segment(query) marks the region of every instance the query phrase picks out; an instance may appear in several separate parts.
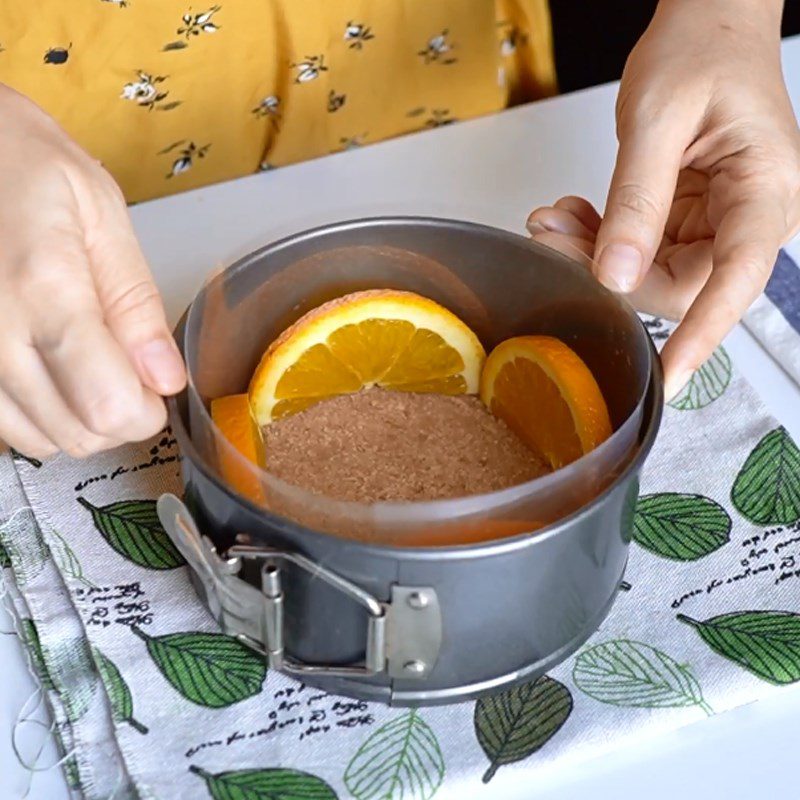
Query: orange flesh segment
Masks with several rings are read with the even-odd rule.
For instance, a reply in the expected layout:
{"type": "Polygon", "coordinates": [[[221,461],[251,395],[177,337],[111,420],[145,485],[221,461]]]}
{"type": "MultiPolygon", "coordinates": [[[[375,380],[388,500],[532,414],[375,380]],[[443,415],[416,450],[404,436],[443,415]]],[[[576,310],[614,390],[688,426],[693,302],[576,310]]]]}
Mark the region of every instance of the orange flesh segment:
{"type": "MultiPolygon", "coordinates": [[[[254,465],[263,466],[264,462],[263,446],[260,432],[252,416],[247,394],[238,394],[219,398],[211,401],[211,418],[222,434],[238,453],[254,465]]],[[[262,487],[256,473],[245,464],[228,448],[219,443],[217,449],[221,472],[226,481],[239,493],[258,503],[263,502],[264,498],[262,487]]]]}
{"type": "Polygon", "coordinates": [[[579,356],[560,340],[545,336],[522,336],[507,340],[496,347],[487,359],[481,379],[481,398],[492,413],[502,420],[532,449],[543,456],[554,470],[563,467],[589,452],[608,438],[612,432],[608,410],[600,389],[591,372],[579,356]]]}
{"type": "Polygon", "coordinates": [[[254,374],[248,391],[255,418],[260,426],[302,410],[326,398],[353,393],[375,386],[398,391],[452,394],[477,393],[485,352],[476,335],[453,313],[433,301],[410,292],[391,290],[369,290],[348,295],[329,302],[309,312],[288,329],[268,348],[254,374]]]}
{"type": "Polygon", "coordinates": [[[490,520],[478,522],[468,522],[454,523],[417,534],[404,535],[402,542],[404,546],[439,546],[468,544],[477,542],[494,541],[536,531],[543,526],[542,522],[517,520],[490,520]]]}

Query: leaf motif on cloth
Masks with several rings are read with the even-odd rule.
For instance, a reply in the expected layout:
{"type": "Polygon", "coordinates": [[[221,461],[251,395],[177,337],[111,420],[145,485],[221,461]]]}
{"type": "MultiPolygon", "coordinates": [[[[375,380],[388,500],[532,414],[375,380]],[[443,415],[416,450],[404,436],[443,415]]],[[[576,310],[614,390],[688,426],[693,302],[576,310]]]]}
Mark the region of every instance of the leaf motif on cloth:
{"type": "Polygon", "coordinates": [[[4,562],[13,569],[15,579],[21,587],[26,585],[41,573],[50,557],[50,551],[42,535],[33,511],[26,507],[14,512],[6,522],[0,522],[0,541],[4,549],[4,562]]]}
{"type": "Polygon", "coordinates": [[[190,632],[151,636],[135,626],[130,629],[145,642],[150,656],[167,681],[187,700],[209,708],[220,708],[232,705],[260,693],[267,671],[265,658],[233,637],[220,633],[190,632]]]}
{"type": "Polygon", "coordinates": [[[21,629],[22,639],[30,654],[32,664],[41,682],[43,689],[57,692],[61,699],[68,721],[74,722],[81,718],[88,708],[96,688],[97,674],[92,663],[85,640],[77,639],[52,647],[46,656],[35,623],[29,619],[23,619],[21,629]],[[53,672],[49,665],[53,666],[53,672]]]}
{"type": "Polygon", "coordinates": [[[58,645],[47,651],[48,655],[47,662],[53,665],[52,677],[64,706],[67,719],[74,723],[86,713],[96,690],[98,673],[90,653],[89,647],[85,639],[79,638],[58,645]]]}
{"type": "Polygon", "coordinates": [[[132,696],[129,688],[115,664],[97,649],[93,649],[93,653],[98,670],[108,695],[113,717],[116,721],[129,723],[138,733],[147,734],[149,729],[133,717],[133,705],[132,696]]]}
{"type": "Polygon", "coordinates": [[[79,770],[76,758],[73,756],[69,756],[63,763],[63,768],[66,782],[68,787],[72,789],[76,789],[82,791],[82,787],[79,770]]]}
{"type": "Polygon", "coordinates": [[[700,495],[669,493],[661,493],[639,497],[634,517],[634,541],[640,546],[661,557],[679,561],[694,561],[713,552],[728,543],[732,522],[726,510],[712,499],[700,495]]]}
{"type": "Polygon", "coordinates": [[[59,753],[63,759],[62,767],[68,788],[82,790],[79,768],[75,757],[71,755],[66,755],[71,751],[66,746],[59,728],[55,727],[53,731],[53,736],[56,742],[57,748],[59,753]]]}
{"type": "Polygon", "coordinates": [[[783,611],[740,611],[716,616],[704,621],[698,621],[679,613],[677,619],[693,627],[705,642],[714,652],[743,667],[764,680],[780,686],[800,681],[800,614],[783,611]]]}
{"type": "Polygon", "coordinates": [[[11,451],[12,458],[16,461],[22,461],[28,464],[34,468],[38,469],[42,467],[42,462],[39,460],[28,456],[12,448],[11,451]]]}
{"type": "Polygon", "coordinates": [[[39,677],[43,689],[48,690],[54,690],[54,685],[45,660],[37,628],[34,622],[30,619],[21,619],[21,637],[29,652],[33,668],[39,677]]]}
{"type": "Polygon", "coordinates": [[[49,544],[50,552],[61,573],[69,577],[82,583],[88,587],[95,587],[92,583],[85,578],[81,564],[73,550],[64,538],[55,530],[51,528],[49,531],[49,544]]]}
{"type": "Polygon", "coordinates": [[[76,500],[90,512],[95,526],[114,550],[137,565],[154,570],[167,570],[182,566],[185,561],[162,526],[158,518],[155,500],[134,500],[117,502],[100,507],[94,506],[82,497],[76,500]]]}
{"type": "Polygon", "coordinates": [[[204,779],[213,800],[338,800],[337,794],[325,781],[311,774],[297,770],[280,768],[238,770],[212,774],[193,764],[189,769],[193,773],[204,779]]]}
{"type": "Polygon", "coordinates": [[[618,639],[592,646],[580,653],[576,658],[573,670],[573,680],[580,691],[600,702],[621,707],[658,708],[697,706],[703,709],[709,715],[713,713],[704,699],[700,685],[687,666],[680,664],[667,654],[649,645],[629,640],[618,639]]]}
{"type": "Polygon", "coordinates": [[[348,764],[344,776],[346,786],[356,800],[429,800],[437,793],[445,774],[445,763],[439,743],[434,732],[421,716],[418,710],[414,709],[401,714],[372,733],[361,746],[348,764]]]}
{"type": "Polygon", "coordinates": [[[572,712],[573,702],[569,688],[546,675],[538,679],[480,699],[475,703],[474,718],[474,730],[479,743],[490,761],[490,766],[483,776],[483,782],[488,784],[500,766],[525,759],[542,748],[563,726],[572,712]]]}
{"type": "Polygon", "coordinates": [[[781,426],[765,435],[751,452],[737,476],[731,492],[731,498],[737,510],[750,521],[758,525],[767,526],[792,524],[800,519],[800,451],[785,428],[781,426]]]}
{"type": "Polygon", "coordinates": [[[668,404],[671,408],[682,411],[698,410],[706,407],[721,397],[725,392],[730,384],[732,373],[732,366],[730,357],[724,347],[720,346],[711,356],[693,375],[687,384],[668,404]]]}

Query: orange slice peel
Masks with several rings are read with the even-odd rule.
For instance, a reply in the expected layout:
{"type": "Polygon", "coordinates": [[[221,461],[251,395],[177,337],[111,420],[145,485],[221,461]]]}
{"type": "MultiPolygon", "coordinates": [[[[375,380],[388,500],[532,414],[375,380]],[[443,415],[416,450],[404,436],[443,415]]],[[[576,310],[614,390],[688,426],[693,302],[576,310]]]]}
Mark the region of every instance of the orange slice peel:
{"type": "Polygon", "coordinates": [[[236,491],[257,503],[263,502],[264,494],[256,471],[241,460],[244,459],[258,467],[264,467],[264,454],[262,438],[258,427],[251,413],[248,396],[244,394],[226,396],[212,400],[210,409],[213,422],[227,442],[218,442],[216,447],[222,475],[236,491]]]}
{"type": "Polygon", "coordinates": [[[501,419],[532,449],[543,456],[554,470],[563,467],[589,452],[611,436],[612,430],[608,409],[600,389],[590,370],[575,352],[560,340],[546,336],[521,336],[504,341],[493,350],[486,361],[481,378],[480,396],[483,402],[494,415],[501,419]]]}
{"type": "Polygon", "coordinates": [[[376,386],[397,391],[430,392],[449,394],[478,393],[485,352],[476,334],[454,314],[436,302],[410,292],[391,290],[371,290],[355,293],[330,301],[306,314],[289,328],[267,349],[251,380],[248,393],[254,417],[259,427],[304,409],[324,399],[376,386]]]}

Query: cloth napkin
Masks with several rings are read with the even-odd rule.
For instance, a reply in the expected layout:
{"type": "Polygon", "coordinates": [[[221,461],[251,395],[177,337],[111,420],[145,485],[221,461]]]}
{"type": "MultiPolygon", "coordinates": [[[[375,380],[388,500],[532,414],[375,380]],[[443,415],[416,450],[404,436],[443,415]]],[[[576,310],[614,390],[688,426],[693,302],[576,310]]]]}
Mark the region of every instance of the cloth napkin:
{"type": "MultiPolygon", "coordinates": [[[[626,582],[609,617],[585,647],[543,678],[474,702],[414,710],[394,709],[326,694],[266,669],[259,657],[219,631],[191,587],[186,567],[156,520],[155,501],[162,491],[180,492],[179,455],[169,431],[145,445],[127,447],[79,463],[62,457],[44,464],[8,458],[0,463],[3,565],[26,644],[53,711],[64,753],[67,778],[76,797],[261,800],[284,795],[311,800],[461,800],[512,796],[543,769],[558,768],[765,697],[800,679],[800,451],[720,349],[665,412],[664,427],[644,471],[626,582]]],[[[657,342],[667,337],[668,326],[652,318],[646,324],[657,342]]]]}
{"type": "Polygon", "coordinates": [[[745,316],[743,323],[767,351],[800,386],[800,237],[797,237],[781,251],[765,291],[756,301],[745,316]]]}

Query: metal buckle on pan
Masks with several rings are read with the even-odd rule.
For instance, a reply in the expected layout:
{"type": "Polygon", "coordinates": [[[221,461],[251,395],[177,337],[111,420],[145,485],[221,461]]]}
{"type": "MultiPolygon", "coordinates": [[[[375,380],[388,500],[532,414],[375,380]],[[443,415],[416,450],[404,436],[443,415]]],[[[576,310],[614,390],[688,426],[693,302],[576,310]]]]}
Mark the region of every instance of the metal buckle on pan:
{"type": "Polygon", "coordinates": [[[385,673],[394,678],[421,679],[429,675],[437,660],[442,638],[441,613],[436,592],[431,587],[407,587],[396,585],[391,586],[391,602],[383,603],[360,587],[302,555],[282,550],[246,545],[233,545],[222,559],[209,539],[201,534],[186,506],[175,495],[165,494],[158,500],[158,512],[161,523],[194,572],[196,588],[222,629],[263,654],[272,668],[293,674],[333,677],[367,677],[385,673]],[[368,613],[364,664],[344,665],[310,664],[293,659],[284,652],[285,630],[281,562],[290,562],[325,582],[363,606],[368,613]],[[261,591],[237,576],[243,559],[253,559],[261,562],[261,591]]]}
{"type": "Polygon", "coordinates": [[[270,667],[281,670],[304,675],[317,674],[343,676],[371,676],[385,671],[385,649],[386,614],[383,606],[378,600],[357,586],[299,554],[247,545],[234,545],[227,551],[230,558],[262,560],[261,570],[262,590],[264,597],[264,615],[266,654],[270,667]],[[368,613],[365,660],[364,664],[338,667],[302,663],[287,657],[284,652],[284,599],[280,566],[281,561],[290,562],[300,567],[315,577],[321,579],[365,607],[368,613]]]}

